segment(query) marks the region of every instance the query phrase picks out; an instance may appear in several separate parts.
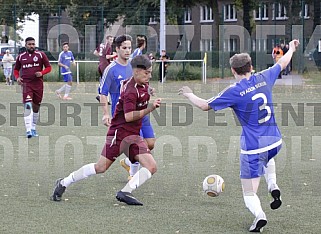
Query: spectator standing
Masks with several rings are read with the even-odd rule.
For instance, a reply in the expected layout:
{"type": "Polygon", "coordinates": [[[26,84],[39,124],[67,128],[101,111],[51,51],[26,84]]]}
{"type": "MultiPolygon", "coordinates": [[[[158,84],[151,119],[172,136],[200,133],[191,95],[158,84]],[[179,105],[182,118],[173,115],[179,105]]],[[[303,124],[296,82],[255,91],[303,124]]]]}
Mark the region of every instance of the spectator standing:
{"type": "Polygon", "coordinates": [[[166,54],[166,50],[162,50],[161,52],[160,59],[162,61],[159,66],[159,81],[162,82],[164,81],[167,73],[167,68],[169,64],[166,61],[170,60],[170,57],[166,54]]]}
{"type": "Polygon", "coordinates": [[[12,66],[15,61],[12,55],[11,55],[9,50],[6,50],[5,56],[4,54],[2,61],[4,74],[6,80],[6,84],[8,85],[12,85],[12,78],[11,80],[12,72],[12,66]]]}

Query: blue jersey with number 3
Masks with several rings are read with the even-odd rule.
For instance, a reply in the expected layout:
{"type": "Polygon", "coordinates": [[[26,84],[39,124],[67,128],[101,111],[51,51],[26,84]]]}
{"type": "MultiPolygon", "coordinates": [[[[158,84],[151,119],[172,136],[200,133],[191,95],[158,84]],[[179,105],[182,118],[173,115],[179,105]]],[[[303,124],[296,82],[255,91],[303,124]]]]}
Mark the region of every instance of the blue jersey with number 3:
{"type": "Polygon", "coordinates": [[[242,127],[241,142],[241,153],[246,154],[255,154],[265,152],[282,144],[281,135],[279,130],[275,121],[273,104],[272,99],[272,89],[281,69],[280,64],[275,64],[274,66],[259,73],[254,74],[248,79],[243,79],[227,88],[216,96],[207,101],[209,106],[216,111],[229,107],[233,109],[242,127]]]}

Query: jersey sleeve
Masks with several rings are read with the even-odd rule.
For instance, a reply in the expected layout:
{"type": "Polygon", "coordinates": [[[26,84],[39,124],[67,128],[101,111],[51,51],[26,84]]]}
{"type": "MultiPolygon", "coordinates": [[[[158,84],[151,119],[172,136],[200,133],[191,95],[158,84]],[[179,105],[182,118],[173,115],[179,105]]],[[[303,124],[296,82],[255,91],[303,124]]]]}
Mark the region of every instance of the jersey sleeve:
{"type": "Polygon", "coordinates": [[[277,63],[271,67],[267,69],[260,72],[263,76],[267,83],[271,86],[273,86],[281,71],[281,66],[277,63]]]}
{"type": "Polygon", "coordinates": [[[43,59],[43,64],[45,68],[42,72],[43,76],[44,75],[50,72],[51,70],[51,65],[47,56],[45,53],[42,53],[43,56],[42,61],[43,59]]]}
{"type": "Polygon", "coordinates": [[[19,73],[21,68],[20,55],[19,55],[16,60],[16,62],[14,68],[14,72],[15,78],[18,78],[19,77],[19,73]]]}
{"type": "Polygon", "coordinates": [[[109,45],[107,45],[105,49],[103,54],[104,56],[109,55],[113,54],[112,53],[112,47],[109,45]]]}
{"type": "Polygon", "coordinates": [[[71,51],[71,60],[72,62],[76,60],[75,59],[73,53],[71,51]]]}
{"type": "Polygon", "coordinates": [[[134,111],[136,111],[136,106],[137,98],[137,93],[135,91],[127,90],[124,94],[124,105],[123,110],[124,108],[124,113],[128,113],[134,111]]]}
{"type": "Polygon", "coordinates": [[[207,100],[208,105],[215,111],[223,109],[230,107],[232,107],[235,103],[234,93],[234,89],[230,87],[228,87],[217,95],[207,100]]]}
{"type": "Polygon", "coordinates": [[[135,50],[132,55],[131,57],[133,58],[137,56],[142,54],[140,49],[139,48],[135,49],[135,50]]]}
{"type": "Polygon", "coordinates": [[[107,96],[110,90],[111,85],[113,81],[113,70],[111,69],[106,68],[103,74],[100,84],[99,88],[100,94],[107,96]]]}
{"type": "Polygon", "coordinates": [[[58,59],[59,64],[60,63],[63,63],[63,60],[62,62],[63,58],[62,56],[63,52],[60,52],[58,59]]]}

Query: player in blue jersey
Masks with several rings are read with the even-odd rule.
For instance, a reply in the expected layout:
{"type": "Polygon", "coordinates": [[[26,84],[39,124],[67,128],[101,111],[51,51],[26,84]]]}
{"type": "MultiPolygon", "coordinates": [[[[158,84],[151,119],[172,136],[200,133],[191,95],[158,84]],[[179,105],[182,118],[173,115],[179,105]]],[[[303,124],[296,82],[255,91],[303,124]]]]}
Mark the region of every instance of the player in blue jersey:
{"type": "Polygon", "coordinates": [[[137,36],[136,40],[136,44],[137,48],[136,48],[131,56],[133,58],[138,55],[142,55],[142,53],[146,46],[146,40],[144,36],[137,36]]]}
{"type": "Polygon", "coordinates": [[[56,95],[64,100],[70,100],[72,99],[69,95],[71,89],[72,83],[72,73],[70,69],[71,64],[76,65],[75,60],[73,54],[69,49],[69,43],[64,41],[63,46],[63,50],[59,55],[58,62],[58,66],[62,67],[61,68],[61,73],[63,77],[63,81],[67,84],[65,84],[59,89],[55,91],[56,95]],[[64,90],[65,94],[62,98],[61,94],[64,90]]]}
{"type": "Polygon", "coordinates": [[[115,38],[116,51],[118,55],[117,59],[110,63],[106,68],[103,73],[101,81],[99,87],[99,92],[101,95],[100,101],[101,101],[103,109],[103,123],[107,126],[109,126],[113,115],[115,111],[115,108],[119,98],[120,94],[120,89],[122,81],[129,79],[132,75],[132,68],[129,62],[129,60],[131,53],[131,42],[132,38],[128,35],[122,35],[115,38]],[[109,92],[111,99],[111,112],[109,111],[107,98],[109,92]],[[109,114],[112,113],[112,115],[109,114]]]}
{"type": "MultiPolygon", "coordinates": [[[[154,147],[156,141],[155,134],[148,115],[147,115],[143,117],[142,123],[142,127],[140,132],[140,136],[142,136],[146,142],[151,151],[154,147]]],[[[128,158],[126,158],[121,160],[120,161],[121,166],[125,168],[127,170],[129,174],[128,179],[129,180],[134,176],[139,169],[140,165],[139,162],[134,163],[133,165],[128,158]]],[[[133,58],[139,55],[142,55],[142,53],[146,46],[146,40],[144,36],[137,36],[136,41],[136,45],[137,47],[131,56],[133,58]]],[[[153,95],[154,89],[150,87],[150,91],[151,95],[153,95]]]]}
{"type": "Polygon", "coordinates": [[[201,98],[193,94],[192,90],[187,86],[180,88],[179,93],[185,96],[196,106],[205,111],[212,109],[216,111],[229,107],[232,108],[241,124],[242,128],[242,132],[240,140],[241,145],[240,164],[240,175],[243,192],[243,196],[246,206],[256,218],[248,231],[252,232],[260,232],[267,223],[266,216],[262,209],[257,193],[260,181],[260,177],[264,175],[268,186],[268,191],[272,194],[273,200],[270,205],[272,209],[278,209],[281,205],[280,190],[276,182],[276,177],[275,162],[273,158],[279,152],[282,143],[281,134],[275,121],[272,97],[272,89],[279,74],[288,65],[296,48],[299,44],[299,40],[292,40],[289,45],[289,51],[273,66],[261,72],[251,75],[252,68],[251,59],[247,53],[237,54],[230,58],[231,70],[234,76],[239,81],[224,90],[216,96],[207,100],[201,98]]]}

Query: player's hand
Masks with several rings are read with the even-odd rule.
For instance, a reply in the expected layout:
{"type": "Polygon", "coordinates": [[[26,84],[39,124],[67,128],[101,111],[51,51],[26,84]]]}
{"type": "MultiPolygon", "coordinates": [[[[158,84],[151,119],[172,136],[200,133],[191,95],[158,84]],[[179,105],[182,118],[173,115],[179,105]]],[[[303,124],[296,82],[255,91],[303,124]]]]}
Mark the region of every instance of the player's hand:
{"type": "Polygon", "coordinates": [[[154,109],[159,108],[161,103],[161,99],[159,98],[157,99],[153,102],[153,105],[154,109]]]}
{"type": "Polygon", "coordinates": [[[152,96],[154,96],[156,91],[155,88],[153,88],[149,86],[148,89],[148,93],[152,96]]]}
{"type": "Polygon", "coordinates": [[[193,92],[191,88],[187,86],[182,86],[184,87],[180,88],[178,94],[181,95],[185,96],[186,97],[190,94],[194,93],[193,92]]]}
{"type": "Polygon", "coordinates": [[[105,115],[102,117],[102,121],[105,126],[110,126],[111,122],[111,119],[109,115],[105,115]]]}
{"type": "Polygon", "coordinates": [[[295,52],[297,47],[298,47],[300,43],[298,39],[296,39],[292,40],[289,44],[289,49],[290,49],[294,50],[292,51],[295,52]]]}
{"type": "Polygon", "coordinates": [[[36,77],[42,77],[42,73],[41,72],[37,72],[35,73],[36,77]]]}
{"type": "Polygon", "coordinates": [[[23,83],[23,79],[20,77],[17,78],[17,83],[20,85],[24,84],[23,83]]]}

